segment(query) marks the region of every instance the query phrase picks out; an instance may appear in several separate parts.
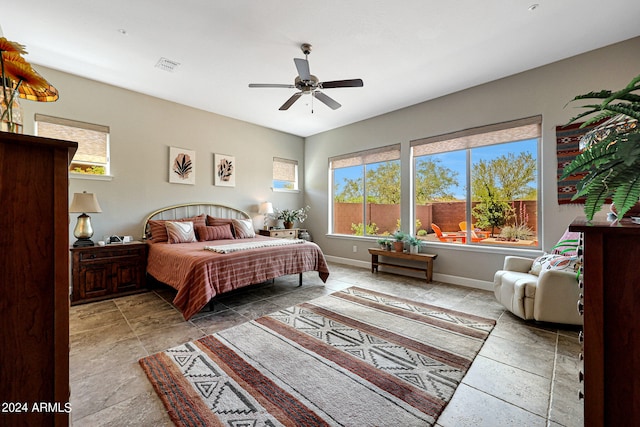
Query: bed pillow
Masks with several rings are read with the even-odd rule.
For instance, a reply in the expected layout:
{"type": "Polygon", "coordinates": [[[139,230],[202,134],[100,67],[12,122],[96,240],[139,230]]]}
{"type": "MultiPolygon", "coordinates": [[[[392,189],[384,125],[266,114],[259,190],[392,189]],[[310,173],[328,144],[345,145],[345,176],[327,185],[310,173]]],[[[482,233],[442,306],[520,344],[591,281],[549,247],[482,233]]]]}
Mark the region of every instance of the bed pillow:
{"type": "Polygon", "coordinates": [[[577,271],[578,265],[578,261],[576,257],[565,256],[556,254],[544,254],[534,260],[531,269],[529,273],[539,276],[542,276],[545,272],[553,270],[561,270],[573,272],[577,271]]]}
{"type": "Polygon", "coordinates": [[[205,213],[197,216],[193,217],[174,220],[148,220],[149,228],[151,235],[151,240],[153,243],[160,242],[164,242],[168,241],[168,236],[166,228],[166,222],[170,221],[175,222],[183,222],[188,221],[193,222],[195,228],[199,226],[206,226],[206,218],[205,213]]]}
{"type": "Polygon", "coordinates": [[[234,239],[231,228],[231,224],[224,224],[226,225],[208,226],[204,226],[196,227],[196,232],[198,241],[208,241],[228,239],[234,239]]]}
{"type": "Polygon", "coordinates": [[[250,238],[255,238],[255,232],[253,228],[253,224],[252,220],[248,220],[232,219],[233,229],[234,227],[235,236],[237,239],[250,238]]]}
{"type": "Polygon", "coordinates": [[[193,222],[189,221],[167,221],[165,222],[168,237],[168,241],[170,244],[179,243],[186,243],[197,242],[196,238],[195,233],[193,222]]]}

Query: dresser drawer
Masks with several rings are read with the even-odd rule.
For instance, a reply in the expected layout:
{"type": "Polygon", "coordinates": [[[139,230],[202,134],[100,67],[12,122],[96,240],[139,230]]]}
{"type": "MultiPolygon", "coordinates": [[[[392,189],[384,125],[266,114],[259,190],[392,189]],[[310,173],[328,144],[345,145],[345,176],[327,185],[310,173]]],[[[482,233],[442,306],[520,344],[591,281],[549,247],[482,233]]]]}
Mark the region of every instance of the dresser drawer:
{"type": "Polygon", "coordinates": [[[136,257],[140,256],[144,254],[144,248],[126,248],[120,247],[117,249],[112,249],[108,248],[86,252],[79,252],[79,261],[87,261],[104,259],[130,257],[136,257]]]}
{"type": "Polygon", "coordinates": [[[284,229],[286,230],[275,230],[271,231],[271,237],[280,238],[288,238],[293,239],[297,237],[297,230],[290,230],[284,229]]]}

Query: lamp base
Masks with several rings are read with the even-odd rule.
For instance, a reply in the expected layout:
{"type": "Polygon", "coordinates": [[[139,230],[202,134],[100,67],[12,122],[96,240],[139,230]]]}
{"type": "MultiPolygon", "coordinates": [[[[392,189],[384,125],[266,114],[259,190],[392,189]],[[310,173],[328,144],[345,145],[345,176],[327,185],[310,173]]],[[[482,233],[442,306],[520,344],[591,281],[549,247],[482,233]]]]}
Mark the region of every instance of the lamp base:
{"type": "Polygon", "coordinates": [[[94,242],[91,240],[87,238],[88,239],[79,239],[75,242],[73,243],[73,247],[88,247],[95,246],[94,242]]]}

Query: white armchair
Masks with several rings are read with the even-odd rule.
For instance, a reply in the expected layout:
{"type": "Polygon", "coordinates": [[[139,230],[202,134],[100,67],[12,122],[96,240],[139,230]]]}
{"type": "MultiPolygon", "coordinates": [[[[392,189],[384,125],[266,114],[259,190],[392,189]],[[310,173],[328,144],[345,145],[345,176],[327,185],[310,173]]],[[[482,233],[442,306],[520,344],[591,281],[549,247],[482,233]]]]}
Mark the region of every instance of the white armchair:
{"type": "Polygon", "coordinates": [[[564,270],[550,269],[543,271],[538,275],[530,273],[535,260],[527,258],[514,256],[506,256],[504,263],[503,270],[496,271],[494,279],[494,292],[498,301],[514,314],[526,320],[532,320],[565,324],[582,325],[582,316],[578,313],[577,306],[580,291],[576,279],[576,272],[571,269],[564,270]]]}

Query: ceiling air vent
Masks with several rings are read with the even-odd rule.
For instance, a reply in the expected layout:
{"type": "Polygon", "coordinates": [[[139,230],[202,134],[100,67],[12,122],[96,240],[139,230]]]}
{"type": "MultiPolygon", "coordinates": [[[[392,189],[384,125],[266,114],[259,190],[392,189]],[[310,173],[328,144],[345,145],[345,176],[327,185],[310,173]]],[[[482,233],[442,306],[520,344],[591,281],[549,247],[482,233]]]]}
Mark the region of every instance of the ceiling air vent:
{"type": "Polygon", "coordinates": [[[175,72],[178,67],[179,67],[180,63],[162,57],[158,61],[155,66],[155,67],[168,72],[175,72]]]}

